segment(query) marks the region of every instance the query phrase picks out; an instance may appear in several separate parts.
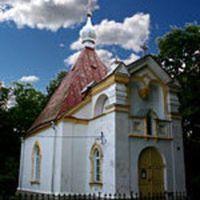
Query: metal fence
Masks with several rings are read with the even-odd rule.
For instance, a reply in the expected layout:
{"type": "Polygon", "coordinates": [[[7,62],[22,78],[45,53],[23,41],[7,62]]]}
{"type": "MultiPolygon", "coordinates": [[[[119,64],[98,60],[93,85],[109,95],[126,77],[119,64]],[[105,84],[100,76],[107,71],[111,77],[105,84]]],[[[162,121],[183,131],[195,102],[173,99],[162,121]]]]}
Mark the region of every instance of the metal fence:
{"type": "Polygon", "coordinates": [[[5,195],[0,195],[0,200],[191,200],[185,193],[175,192],[169,192],[152,194],[144,195],[136,193],[131,192],[129,195],[123,194],[103,194],[99,193],[98,195],[96,194],[88,194],[90,195],[82,194],[76,194],[60,195],[40,194],[29,194],[25,193],[23,194],[21,193],[14,196],[5,195]]]}

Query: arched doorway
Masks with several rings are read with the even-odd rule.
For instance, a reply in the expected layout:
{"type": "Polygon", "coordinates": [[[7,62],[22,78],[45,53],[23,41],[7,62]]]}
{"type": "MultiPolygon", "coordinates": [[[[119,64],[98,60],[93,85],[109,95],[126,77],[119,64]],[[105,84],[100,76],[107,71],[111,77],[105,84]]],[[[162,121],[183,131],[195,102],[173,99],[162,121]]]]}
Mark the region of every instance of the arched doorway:
{"type": "Polygon", "coordinates": [[[138,163],[138,169],[139,185],[139,189],[140,193],[144,196],[151,194],[160,193],[164,192],[164,167],[163,160],[160,154],[155,148],[151,147],[143,150],[140,155],[138,163]]]}

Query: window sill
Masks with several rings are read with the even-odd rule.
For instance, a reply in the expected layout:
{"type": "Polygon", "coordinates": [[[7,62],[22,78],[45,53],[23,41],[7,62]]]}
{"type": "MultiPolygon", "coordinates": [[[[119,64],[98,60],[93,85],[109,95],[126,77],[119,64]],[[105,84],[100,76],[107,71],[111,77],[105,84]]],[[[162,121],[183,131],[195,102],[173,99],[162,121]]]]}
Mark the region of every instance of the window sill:
{"type": "Polygon", "coordinates": [[[92,187],[97,186],[98,187],[102,187],[103,185],[104,184],[100,181],[92,181],[88,184],[92,187]]]}
{"type": "Polygon", "coordinates": [[[34,184],[39,185],[40,183],[40,181],[38,180],[31,180],[30,182],[33,186],[34,184]]]}

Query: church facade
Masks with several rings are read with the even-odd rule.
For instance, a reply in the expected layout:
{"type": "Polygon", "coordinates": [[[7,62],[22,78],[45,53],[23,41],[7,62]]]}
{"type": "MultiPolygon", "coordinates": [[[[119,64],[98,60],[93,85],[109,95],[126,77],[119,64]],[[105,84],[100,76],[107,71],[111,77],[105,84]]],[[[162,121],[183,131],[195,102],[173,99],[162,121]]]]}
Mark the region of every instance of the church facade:
{"type": "Polygon", "coordinates": [[[185,179],[182,136],[181,117],[178,112],[179,104],[177,94],[180,85],[169,76],[151,56],[146,56],[128,65],[116,60],[108,69],[99,59],[95,51],[95,42],[96,36],[91,21],[90,14],[86,25],[80,32],[84,47],[77,61],[55,92],[46,106],[22,140],[18,191],[25,192],[51,194],[86,193],[121,193],[140,192],[144,194],[168,191],[176,191],[185,192],[185,179]]]}

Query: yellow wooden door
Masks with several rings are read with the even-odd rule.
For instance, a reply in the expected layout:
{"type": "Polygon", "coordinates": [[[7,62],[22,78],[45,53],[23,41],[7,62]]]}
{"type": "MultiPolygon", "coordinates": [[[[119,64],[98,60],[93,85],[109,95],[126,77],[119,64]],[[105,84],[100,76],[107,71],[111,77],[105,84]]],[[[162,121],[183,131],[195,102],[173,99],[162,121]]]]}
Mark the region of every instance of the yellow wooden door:
{"type": "Polygon", "coordinates": [[[158,151],[154,148],[146,148],[141,154],[139,158],[139,176],[139,187],[140,193],[144,196],[151,194],[159,193],[164,192],[164,167],[162,158],[158,151]]]}

